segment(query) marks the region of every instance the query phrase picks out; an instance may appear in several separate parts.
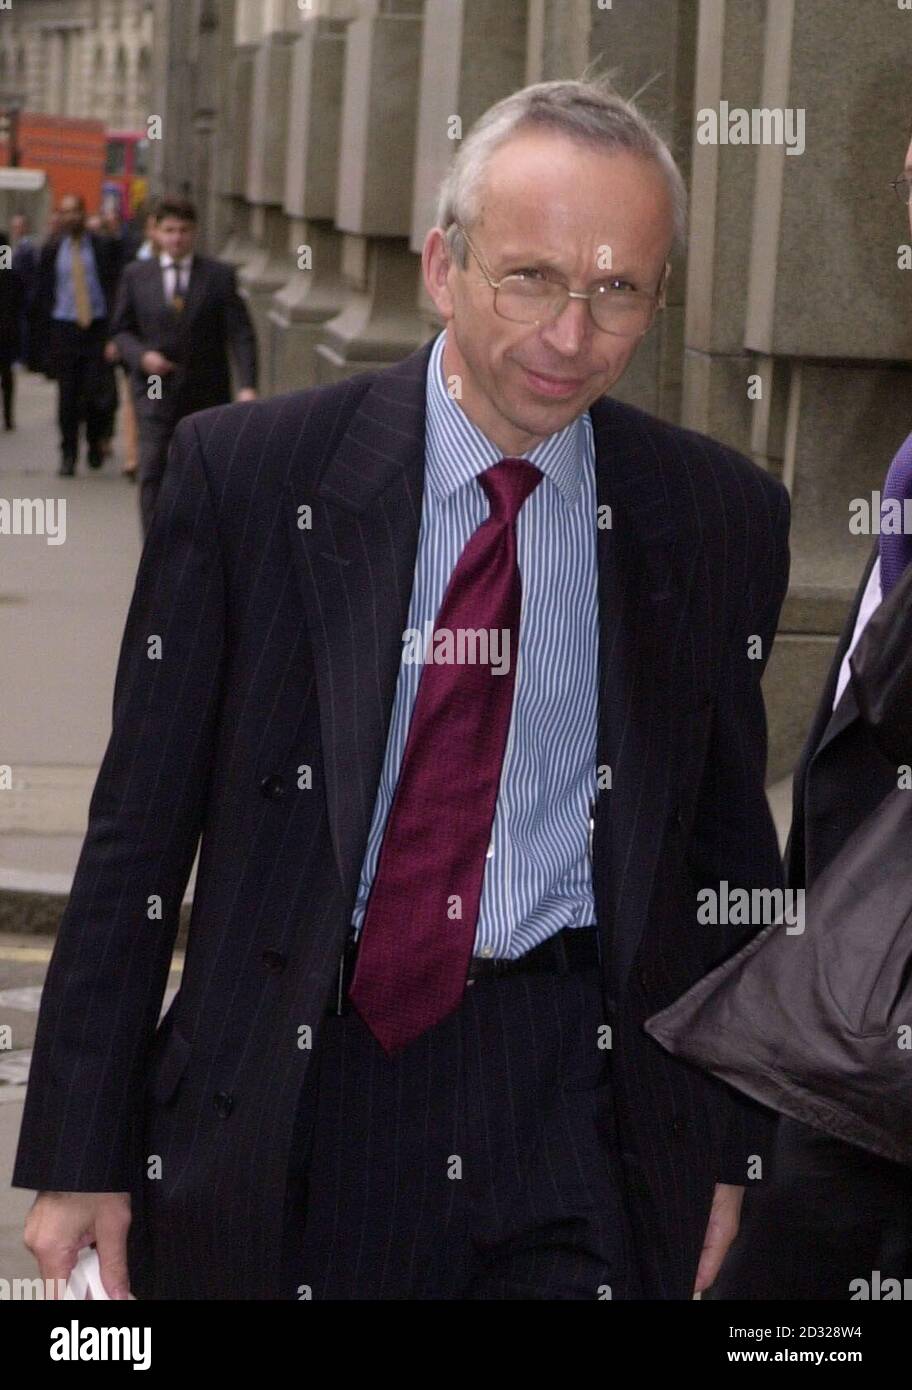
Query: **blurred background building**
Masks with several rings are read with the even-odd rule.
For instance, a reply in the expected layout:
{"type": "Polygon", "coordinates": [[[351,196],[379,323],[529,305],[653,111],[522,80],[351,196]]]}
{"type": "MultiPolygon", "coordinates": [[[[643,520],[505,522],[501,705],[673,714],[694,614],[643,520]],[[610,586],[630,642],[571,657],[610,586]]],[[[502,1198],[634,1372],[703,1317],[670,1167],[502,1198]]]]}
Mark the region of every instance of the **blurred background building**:
{"type": "Polygon", "coordinates": [[[16,104],[31,112],[104,119],[113,126],[144,125],[150,108],[153,22],[153,0],[11,0],[6,13],[0,16],[0,106],[16,104]]]}
{"type": "Polygon", "coordinates": [[[0,90],[31,108],[93,117],[148,133],[149,189],[186,191],[200,206],[203,248],[235,262],[257,326],[266,393],[296,389],[390,362],[412,351],[440,327],[421,286],[419,254],[434,213],[436,188],[459,137],[494,100],[531,81],[580,75],[593,59],[657,121],[686,173],[692,205],[688,245],[673,267],[669,305],[616,390],[619,397],[732,444],[784,479],[793,498],[792,582],[766,683],[771,730],[770,780],[784,777],[795,760],[871,540],[848,532],[849,501],[877,489],[912,417],[912,307],[899,258],[909,220],[888,186],[902,168],[911,111],[912,14],[877,0],[153,0],[17,0],[0,19],[0,90]],[[725,103],[738,108],[797,108],[806,113],[806,150],[796,157],[782,145],[699,144],[695,113],[725,103]]]}

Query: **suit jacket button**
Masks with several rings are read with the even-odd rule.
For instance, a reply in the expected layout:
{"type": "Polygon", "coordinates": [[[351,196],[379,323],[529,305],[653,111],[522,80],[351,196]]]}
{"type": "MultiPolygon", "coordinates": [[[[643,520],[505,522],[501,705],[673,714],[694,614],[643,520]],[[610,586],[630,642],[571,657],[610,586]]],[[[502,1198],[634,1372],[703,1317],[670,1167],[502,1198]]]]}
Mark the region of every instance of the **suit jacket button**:
{"type": "Polygon", "coordinates": [[[649,971],[644,968],[639,971],[639,981],[643,988],[648,990],[651,983],[651,977],[649,971]]]}
{"type": "Polygon", "coordinates": [[[679,1116],[675,1116],[672,1121],[671,1128],[674,1135],[679,1136],[684,1133],[686,1126],[686,1120],[679,1116]]]}
{"type": "Polygon", "coordinates": [[[213,1098],[214,1106],[218,1115],[222,1118],[227,1118],[230,1114],[233,1108],[234,1102],[234,1097],[229,1093],[221,1091],[216,1093],[213,1098]]]}
{"type": "Polygon", "coordinates": [[[265,948],[261,953],[261,960],[267,970],[276,974],[280,973],[284,970],[286,963],[286,956],[279,950],[272,948],[265,948]]]}
{"type": "Polygon", "coordinates": [[[272,773],[263,778],[260,784],[260,789],[263,795],[270,799],[277,800],[284,796],[286,788],[285,780],[280,774],[272,773]]]}

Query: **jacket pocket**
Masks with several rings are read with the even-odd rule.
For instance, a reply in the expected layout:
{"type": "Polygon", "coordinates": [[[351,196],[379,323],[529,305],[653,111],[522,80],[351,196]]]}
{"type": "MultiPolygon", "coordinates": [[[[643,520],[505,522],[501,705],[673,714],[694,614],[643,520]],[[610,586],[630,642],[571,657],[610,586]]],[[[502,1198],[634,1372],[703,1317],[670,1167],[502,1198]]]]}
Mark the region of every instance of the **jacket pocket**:
{"type": "Polygon", "coordinates": [[[190,1043],[176,1025],[172,1024],[169,1033],[162,1049],[152,1063],[149,1080],[149,1094],[157,1104],[167,1104],[174,1096],[188,1064],[191,1051],[190,1043]]]}

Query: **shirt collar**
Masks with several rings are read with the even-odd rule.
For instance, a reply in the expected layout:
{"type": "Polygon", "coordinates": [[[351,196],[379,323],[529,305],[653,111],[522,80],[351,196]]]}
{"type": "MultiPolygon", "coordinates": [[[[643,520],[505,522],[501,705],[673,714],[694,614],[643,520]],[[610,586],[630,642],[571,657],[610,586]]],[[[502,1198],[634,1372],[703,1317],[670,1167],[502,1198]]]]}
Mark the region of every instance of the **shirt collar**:
{"type": "Polygon", "coordinates": [[[173,265],[178,265],[182,268],[186,268],[190,266],[192,261],[192,251],[178,261],[173,260],[170,256],[165,253],[160,253],[159,260],[163,268],[167,268],[173,265]]]}
{"type": "MultiPolygon", "coordinates": [[[[429,358],[426,395],[427,409],[427,484],[440,499],[445,498],[505,456],[469,418],[449,393],[444,377],[443,350],[447,330],[442,330],[434,344],[429,358]]],[[[561,430],[549,436],[521,456],[536,465],[558,490],[566,505],[571,507],[578,501],[583,477],[587,425],[592,428],[587,411],[561,430]]]]}

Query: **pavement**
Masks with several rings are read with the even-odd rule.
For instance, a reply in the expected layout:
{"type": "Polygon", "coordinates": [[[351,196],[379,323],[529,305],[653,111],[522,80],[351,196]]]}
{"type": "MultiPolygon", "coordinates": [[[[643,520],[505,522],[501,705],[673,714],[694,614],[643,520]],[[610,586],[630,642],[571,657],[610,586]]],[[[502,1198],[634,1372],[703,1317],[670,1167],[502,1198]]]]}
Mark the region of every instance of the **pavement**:
{"type": "MultiPolygon", "coordinates": [[[[87,469],[83,447],[75,478],[60,478],[55,383],[18,370],[14,432],[0,432],[0,501],[54,498],[62,543],[48,544],[49,524],[42,534],[0,534],[0,980],[0,1278],[34,1277],[34,1261],[22,1245],[22,1226],[34,1193],[9,1187],[43,980],[86,830],[89,800],[110,732],[113,686],[121,639],[142,546],[136,485],[121,474],[122,447],[98,471],[87,469]]],[[[178,984],[183,953],[177,952],[163,1007],[167,1008],[178,984]]],[[[192,898],[195,867],[185,897],[192,898]]]]}
{"type": "MultiPolygon", "coordinates": [[[[43,980],[85,833],[89,800],[111,728],[111,703],[119,647],[142,547],[136,486],[121,474],[122,450],[97,471],[89,471],[82,456],[74,479],[57,477],[56,385],[39,376],[17,373],[16,431],[0,434],[0,499],[65,499],[65,541],[49,545],[47,535],[0,534],[0,986],[0,1278],[35,1277],[35,1265],[22,1244],[22,1226],[34,1193],[9,1187],[43,980]]],[[[789,785],[783,781],[769,794],[782,841],[789,814],[789,785]]],[[[163,1009],[167,1008],[179,983],[183,952],[176,951],[163,1009]]],[[[195,864],[186,891],[181,947],[195,878],[195,864]]]]}

